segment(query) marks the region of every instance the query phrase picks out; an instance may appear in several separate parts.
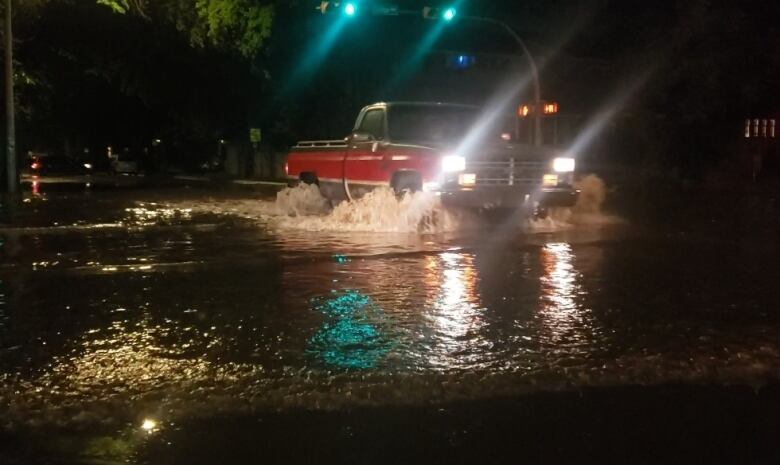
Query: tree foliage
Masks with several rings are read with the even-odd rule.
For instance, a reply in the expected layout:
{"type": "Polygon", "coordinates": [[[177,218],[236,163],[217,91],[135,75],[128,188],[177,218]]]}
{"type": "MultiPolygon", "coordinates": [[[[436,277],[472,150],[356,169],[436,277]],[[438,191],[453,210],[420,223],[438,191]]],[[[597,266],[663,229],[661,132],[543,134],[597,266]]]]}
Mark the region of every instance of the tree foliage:
{"type": "Polygon", "coordinates": [[[180,31],[186,34],[193,45],[201,47],[210,46],[235,50],[245,57],[252,57],[261,51],[270,35],[276,8],[275,2],[267,0],[96,0],[99,4],[104,5],[121,14],[135,14],[150,20],[170,22],[180,31]]]}

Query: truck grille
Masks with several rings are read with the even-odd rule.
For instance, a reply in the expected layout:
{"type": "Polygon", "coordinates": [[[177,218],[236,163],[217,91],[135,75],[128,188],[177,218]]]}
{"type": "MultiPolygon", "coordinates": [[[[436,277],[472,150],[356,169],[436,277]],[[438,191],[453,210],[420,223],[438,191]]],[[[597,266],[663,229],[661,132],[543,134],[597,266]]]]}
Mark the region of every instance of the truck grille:
{"type": "Polygon", "coordinates": [[[544,174],[548,171],[547,167],[547,163],[535,161],[519,161],[512,160],[508,161],[476,161],[468,162],[465,173],[476,173],[476,185],[516,185],[520,186],[529,185],[537,185],[541,184],[544,174]]]}

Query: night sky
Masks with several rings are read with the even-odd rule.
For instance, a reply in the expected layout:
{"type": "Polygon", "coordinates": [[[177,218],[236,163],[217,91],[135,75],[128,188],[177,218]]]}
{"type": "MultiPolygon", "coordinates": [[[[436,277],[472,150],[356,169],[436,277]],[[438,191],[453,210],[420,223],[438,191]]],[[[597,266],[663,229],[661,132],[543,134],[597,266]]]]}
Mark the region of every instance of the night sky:
{"type": "MultiPolygon", "coordinates": [[[[380,100],[414,99],[484,103],[501,85],[528,72],[514,42],[499,30],[462,20],[446,25],[436,39],[423,47],[438,22],[409,17],[355,17],[324,47],[325,37],[340,17],[319,15],[312,1],[278,2],[272,35],[260,53],[248,58],[227,47],[194,47],[171,23],[118,14],[88,1],[51,1],[33,15],[21,8],[16,17],[19,109],[19,146],[23,154],[28,150],[72,152],[109,145],[143,147],[156,137],[166,140],[173,158],[194,162],[212,152],[213,141],[223,137],[237,144],[247,143],[249,127],[263,127],[264,143],[280,151],[299,138],[344,137],[358,108],[380,100]],[[451,67],[452,55],[473,56],[474,65],[465,70],[451,67]]],[[[771,117],[778,108],[777,90],[780,61],[777,2],[677,1],[649,2],[603,1],[471,1],[458,4],[459,15],[484,15],[503,20],[521,34],[542,68],[542,98],[557,102],[572,134],[597,115],[609,112],[609,122],[594,149],[622,162],[651,160],[660,166],[695,166],[738,150],[740,129],[746,117],[771,117]]],[[[527,91],[511,96],[512,106],[528,99],[527,91]]],[[[420,9],[422,2],[399,2],[399,8],[420,9]]]]}

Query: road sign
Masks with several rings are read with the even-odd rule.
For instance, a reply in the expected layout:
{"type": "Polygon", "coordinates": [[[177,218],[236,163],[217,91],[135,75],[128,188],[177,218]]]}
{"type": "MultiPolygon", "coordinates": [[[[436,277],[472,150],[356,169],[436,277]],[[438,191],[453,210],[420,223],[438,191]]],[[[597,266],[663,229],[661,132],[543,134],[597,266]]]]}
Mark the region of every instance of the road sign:
{"type": "Polygon", "coordinates": [[[262,132],[261,128],[250,128],[250,139],[251,143],[256,144],[260,143],[262,140],[262,132]]]}

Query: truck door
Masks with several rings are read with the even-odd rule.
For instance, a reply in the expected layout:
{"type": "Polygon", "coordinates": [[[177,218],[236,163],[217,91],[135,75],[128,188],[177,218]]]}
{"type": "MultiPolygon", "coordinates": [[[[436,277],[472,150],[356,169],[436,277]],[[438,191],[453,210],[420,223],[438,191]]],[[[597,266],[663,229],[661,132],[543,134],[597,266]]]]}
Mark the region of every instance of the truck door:
{"type": "Polygon", "coordinates": [[[350,139],[348,145],[344,174],[345,178],[345,185],[351,197],[358,197],[375,186],[389,184],[389,176],[383,158],[386,151],[386,121],[384,108],[368,109],[357,124],[357,128],[350,139]]]}

